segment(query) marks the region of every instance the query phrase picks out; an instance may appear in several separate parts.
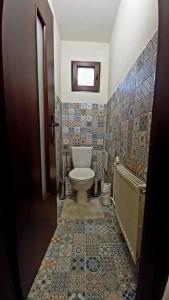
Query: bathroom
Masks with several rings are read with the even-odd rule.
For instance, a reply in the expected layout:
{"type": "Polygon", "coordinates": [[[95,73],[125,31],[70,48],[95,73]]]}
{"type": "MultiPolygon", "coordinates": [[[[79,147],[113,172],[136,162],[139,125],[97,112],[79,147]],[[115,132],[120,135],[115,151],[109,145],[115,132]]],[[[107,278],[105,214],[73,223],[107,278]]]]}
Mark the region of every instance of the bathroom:
{"type": "MultiPolygon", "coordinates": [[[[8,296],[2,298],[11,300],[20,299],[36,300],[40,299],[87,300],[161,300],[168,277],[167,262],[167,245],[165,250],[155,245],[164,243],[167,233],[165,221],[161,221],[163,215],[158,216],[158,210],[167,211],[167,205],[162,208],[156,185],[163,186],[160,180],[160,172],[155,172],[154,161],[161,172],[167,170],[167,165],[162,167],[159,154],[158,142],[167,156],[167,147],[160,139],[159,125],[163,128],[158,118],[165,119],[165,102],[160,114],[158,99],[163,97],[160,79],[164,80],[163,73],[158,64],[165,65],[162,56],[163,34],[162,20],[167,24],[164,14],[166,4],[160,4],[155,0],[131,0],[83,1],[71,3],[66,0],[31,1],[29,5],[24,1],[33,21],[36,12],[36,31],[30,23],[24,37],[31,48],[28,58],[34,62],[34,78],[30,67],[25,78],[26,70],[13,82],[7,70],[18,68],[18,62],[24,65],[26,45],[18,61],[17,48],[13,51],[13,62],[8,59],[8,50],[13,41],[11,36],[11,44],[4,39],[4,58],[5,106],[9,123],[8,129],[12,137],[9,143],[11,147],[11,161],[15,161],[11,168],[12,181],[16,170],[16,177],[9,199],[14,198],[10,215],[10,225],[15,224],[13,231],[7,227],[5,233],[8,237],[5,250],[11,258],[8,263],[11,270],[11,289],[8,296]],[[28,39],[30,29],[36,36],[36,46],[28,39]],[[159,200],[153,205],[152,200],[157,194],[159,200]],[[10,107],[6,99],[13,99],[10,107]],[[29,57],[36,51],[36,56],[29,57]],[[32,80],[39,83],[33,85],[32,80]],[[30,192],[25,196],[25,190],[30,192]],[[152,233],[152,227],[157,234],[152,233]],[[18,89],[13,89],[16,84],[18,89]]],[[[18,12],[19,23],[2,35],[8,34],[17,28],[20,37],[24,38],[20,23],[24,22],[18,12]]],[[[8,22],[9,5],[5,4],[4,15],[8,22]]],[[[4,216],[8,215],[7,203],[4,208],[4,216]]],[[[20,11],[25,13],[25,7],[20,4],[20,11]]],[[[161,193],[165,194],[165,187],[161,193]]]]}

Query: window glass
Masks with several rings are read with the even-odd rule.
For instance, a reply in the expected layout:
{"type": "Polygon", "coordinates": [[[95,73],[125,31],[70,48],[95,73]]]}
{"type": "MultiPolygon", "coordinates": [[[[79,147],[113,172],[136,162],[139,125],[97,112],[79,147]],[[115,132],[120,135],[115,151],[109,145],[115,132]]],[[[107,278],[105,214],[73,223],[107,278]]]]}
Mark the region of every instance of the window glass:
{"type": "Polygon", "coordinates": [[[81,86],[94,86],[94,68],[88,68],[82,67],[78,67],[78,85],[81,86]]]}

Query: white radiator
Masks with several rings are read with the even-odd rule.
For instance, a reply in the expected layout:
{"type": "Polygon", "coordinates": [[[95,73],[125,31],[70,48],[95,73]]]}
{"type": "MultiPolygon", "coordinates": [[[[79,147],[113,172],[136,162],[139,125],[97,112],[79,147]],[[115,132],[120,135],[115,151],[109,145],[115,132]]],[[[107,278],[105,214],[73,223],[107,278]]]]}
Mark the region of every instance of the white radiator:
{"type": "Polygon", "coordinates": [[[114,187],[115,209],[120,226],[132,257],[135,265],[140,256],[141,243],[142,237],[143,222],[144,212],[145,196],[146,184],[141,180],[134,175],[122,165],[121,164],[114,166],[115,178],[114,187]]]}

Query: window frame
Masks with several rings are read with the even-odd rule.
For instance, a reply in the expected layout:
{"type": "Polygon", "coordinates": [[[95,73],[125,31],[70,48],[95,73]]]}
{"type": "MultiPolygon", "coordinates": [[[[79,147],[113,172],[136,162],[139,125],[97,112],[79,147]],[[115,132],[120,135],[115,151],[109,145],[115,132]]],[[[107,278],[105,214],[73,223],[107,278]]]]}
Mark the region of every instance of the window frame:
{"type": "Polygon", "coordinates": [[[75,92],[83,91],[86,92],[100,92],[100,79],[101,63],[99,62],[80,61],[79,61],[71,61],[71,75],[72,91],[75,92]],[[79,66],[81,68],[94,68],[94,86],[86,86],[78,85],[78,70],[79,66]]]}

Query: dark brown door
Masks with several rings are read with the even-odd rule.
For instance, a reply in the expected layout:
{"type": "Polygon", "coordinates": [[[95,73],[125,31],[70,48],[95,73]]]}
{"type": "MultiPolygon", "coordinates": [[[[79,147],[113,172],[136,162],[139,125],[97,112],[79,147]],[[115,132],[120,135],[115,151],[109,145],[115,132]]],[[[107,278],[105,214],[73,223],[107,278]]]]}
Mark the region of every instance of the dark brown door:
{"type": "Polygon", "coordinates": [[[45,113],[46,121],[46,158],[47,164],[46,162],[47,180],[47,191],[52,193],[56,193],[56,172],[55,149],[55,105],[54,96],[55,98],[54,91],[54,59],[53,36],[53,16],[50,9],[48,2],[40,0],[35,0],[36,6],[36,30],[37,34],[36,38],[38,38],[38,25],[42,27],[43,42],[44,50],[43,48],[44,60],[44,91],[45,101],[44,105],[46,114],[45,113]]]}
{"type": "Polygon", "coordinates": [[[163,296],[164,290],[168,279],[169,271],[169,218],[168,214],[169,210],[169,1],[163,0],[158,1],[159,14],[158,45],[157,65],[155,86],[153,107],[151,133],[148,170],[147,187],[145,206],[145,210],[144,227],[140,268],[136,300],[161,300],[163,296]]]}
{"type": "Polygon", "coordinates": [[[39,16],[42,22],[44,31],[44,94],[45,134],[46,181],[47,185],[46,192],[55,192],[56,187],[55,162],[54,127],[54,77],[53,44],[53,16],[46,0],[37,1],[37,6],[33,0],[28,1],[14,0],[15,1],[4,0],[3,25],[3,30],[2,34],[3,42],[3,60],[4,76],[5,98],[6,115],[11,161],[11,172],[14,179],[14,189],[20,190],[20,195],[26,191],[28,197],[40,197],[41,185],[41,167],[40,134],[39,105],[38,71],[37,50],[37,37],[36,33],[37,27],[37,17],[39,16]]]}
{"type": "Polygon", "coordinates": [[[6,183],[5,208],[5,224],[9,241],[15,251],[11,250],[11,254],[16,251],[16,257],[13,256],[12,264],[15,272],[16,274],[18,265],[21,287],[25,297],[40,265],[52,235],[55,229],[57,220],[55,198],[50,196],[55,190],[55,157],[53,128],[52,124],[54,111],[54,79],[53,46],[53,18],[50,9],[46,0],[36,2],[32,0],[4,0],[2,23],[2,50],[3,72],[3,89],[4,93],[3,100],[4,114],[5,150],[6,156],[5,160],[7,176],[5,179],[6,183]],[[42,202],[41,150],[40,145],[39,91],[38,80],[37,39],[37,17],[38,13],[44,27],[44,84],[45,146],[46,168],[46,192],[49,196],[42,202]]]}

